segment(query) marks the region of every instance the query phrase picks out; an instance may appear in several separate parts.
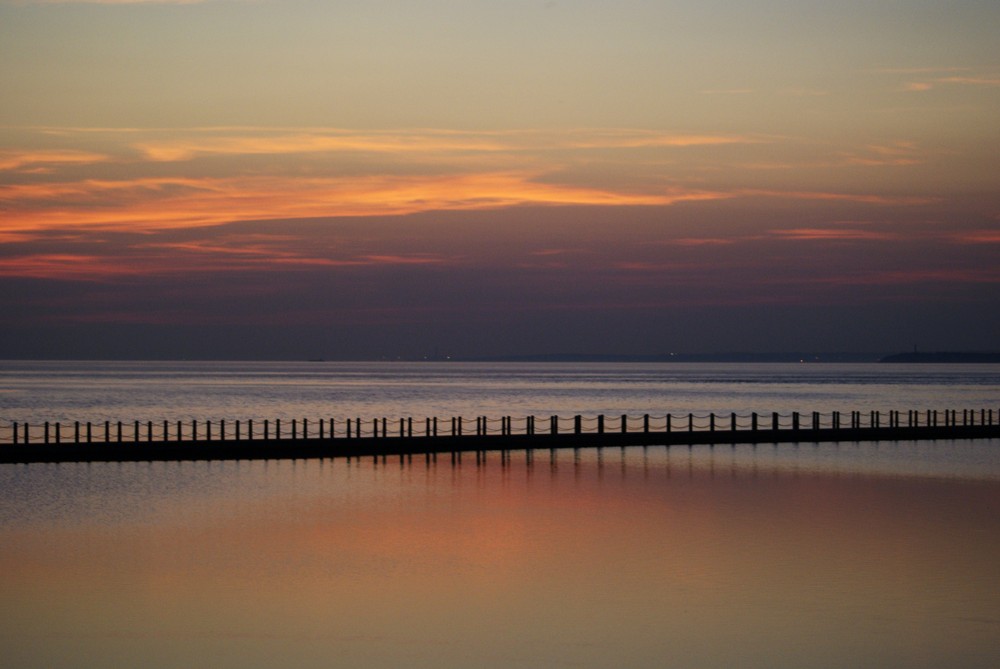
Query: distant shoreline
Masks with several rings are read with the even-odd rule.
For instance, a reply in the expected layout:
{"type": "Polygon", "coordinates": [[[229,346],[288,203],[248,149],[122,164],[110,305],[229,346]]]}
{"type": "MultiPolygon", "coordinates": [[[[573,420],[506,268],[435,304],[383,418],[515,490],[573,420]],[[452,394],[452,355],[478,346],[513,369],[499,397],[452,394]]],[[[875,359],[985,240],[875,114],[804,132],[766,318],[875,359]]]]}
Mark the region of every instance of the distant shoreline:
{"type": "Polygon", "coordinates": [[[957,364],[961,363],[980,364],[1000,363],[1000,352],[958,352],[940,351],[938,352],[913,352],[896,354],[883,357],[879,362],[892,363],[948,363],[957,364]]]}

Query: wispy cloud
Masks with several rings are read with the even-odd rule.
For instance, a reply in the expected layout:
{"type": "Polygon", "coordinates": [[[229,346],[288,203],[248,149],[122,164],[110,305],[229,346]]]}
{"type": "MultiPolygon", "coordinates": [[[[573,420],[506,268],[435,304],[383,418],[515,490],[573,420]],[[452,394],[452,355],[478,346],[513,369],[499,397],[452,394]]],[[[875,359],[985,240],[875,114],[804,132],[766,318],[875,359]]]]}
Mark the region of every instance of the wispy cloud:
{"type": "Polygon", "coordinates": [[[147,159],[166,162],[190,160],[199,156],[214,155],[263,155],[352,152],[357,153],[381,153],[397,155],[514,152],[585,149],[620,149],[688,147],[759,143],[767,140],[757,137],[736,135],[682,134],[625,129],[576,129],[561,131],[464,132],[433,130],[403,130],[366,133],[339,129],[309,128],[286,132],[270,128],[207,128],[151,140],[140,140],[131,145],[147,159]]]}
{"type": "Polygon", "coordinates": [[[770,235],[778,239],[802,241],[886,241],[898,238],[896,234],[871,230],[834,228],[794,228],[768,231],[770,235]]]}
{"type": "Polygon", "coordinates": [[[722,199],[730,195],[713,191],[677,188],[650,193],[641,193],[550,184],[543,181],[544,175],[525,172],[417,176],[371,176],[336,178],[250,177],[185,179],[181,178],[147,178],[117,181],[91,180],[81,182],[23,184],[0,187],[0,202],[7,204],[7,232],[79,228],[135,231],[207,226],[242,220],[261,220],[355,216],[404,215],[425,211],[490,209],[522,205],[594,205],[607,206],[666,205],[687,201],[722,199]]]}
{"type": "Polygon", "coordinates": [[[901,90],[908,92],[922,92],[945,86],[956,86],[979,87],[995,88],[1000,86],[1000,77],[980,76],[947,76],[908,82],[902,85],[901,90]]]}
{"type": "Polygon", "coordinates": [[[108,156],[92,152],[69,150],[37,150],[15,151],[0,151],[0,171],[11,170],[19,170],[35,168],[39,166],[64,165],[76,165],[91,164],[109,160],[108,156]]]}

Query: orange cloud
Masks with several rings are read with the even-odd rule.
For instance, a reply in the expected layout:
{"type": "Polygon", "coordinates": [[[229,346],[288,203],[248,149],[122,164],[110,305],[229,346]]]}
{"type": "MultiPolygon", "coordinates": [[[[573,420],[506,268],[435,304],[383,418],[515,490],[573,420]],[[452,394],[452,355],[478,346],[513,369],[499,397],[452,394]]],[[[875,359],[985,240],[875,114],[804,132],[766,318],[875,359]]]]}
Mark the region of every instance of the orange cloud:
{"type": "Polygon", "coordinates": [[[0,151],[0,170],[14,170],[39,165],[74,164],[91,164],[108,160],[107,156],[91,152],[67,150],[35,150],[33,151],[0,151]]]}
{"type": "Polygon", "coordinates": [[[946,76],[923,81],[911,82],[904,85],[902,90],[909,92],[921,92],[930,90],[940,85],[952,85],[982,87],[1000,87],[1000,78],[994,77],[964,76],[946,76]]]}
{"type": "Polygon", "coordinates": [[[664,243],[669,245],[693,247],[700,246],[712,246],[727,245],[735,243],[734,239],[718,238],[677,238],[664,243]]]}
{"type": "Polygon", "coordinates": [[[963,244],[989,244],[1000,243],[1000,230],[974,230],[949,236],[950,241],[963,244]]]}
{"type": "Polygon", "coordinates": [[[330,152],[363,152],[428,155],[461,152],[485,153],[580,149],[618,149],[684,147],[756,143],[765,141],[759,138],[735,135],[673,134],[627,129],[596,129],[582,128],[563,131],[522,131],[472,132],[429,130],[408,130],[362,133],[347,130],[316,128],[287,132],[266,128],[207,128],[185,132],[185,136],[135,142],[133,146],[147,159],[159,162],[182,161],[205,155],[267,155],[330,152]]]}
{"type": "Polygon", "coordinates": [[[0,188],[0,200],[9,208],[4,227],[8,233],[72,228],[141,231],[214,225],[241,220],[263,220],[355,216],[402,215],[435,210],[465,210],[499,208],[520,205],[668,205],[678,202],[727,198],[728,194],[701,190],[672,189],[656,193],[637,193],[549,184],[539,180],[540,174],[509,172],[464,175],[330,178],[245,177],[189,179],[179,178],[149,178],[121,181],[91,180],[73,183],[12,185],[0,188]]]}
{"type": "Polygon", "coordinates": [[[454,133],[438,134],[333,134],[300,133],[279,136],[253,135],[231,137],[193,138],[139,142],[134,145],[149,160],[165,162],[189,160],[200,155],[237,155],[292,154],[329,152],[427,153],[462,151],[490,152],[504,150],[504,146],[496,142],[471,136],[455,137],[454,133]]]}
{"type": "Polygon", "coordinates": [[[887,196],[872,194],[860,194],[825,192],[807,191],[784,191],[749,189],[743,189],[735,192],[736,194],[749,197],[769,197],[802,200],[835,201],[844,201],[880,205],[924,205],[938,202],[937,198],[909,196],[887,196]]]}
{"type": "Polygon", "coordinates": [[[855,229],[802,228],[774,230],[769,231],[771,235],[780,239],[791,240],[889,240],[896,239],[897,235],[889,233],[855,229]]]}
{"type": "Polygon", "coordinates": [[[70,254],[36,254],[9,258],[0,258],[0,277],[51,278],[56,277],[83,280],[98,280],[113,276],[138,274],[142,271],[123,263],[113,262],[99,256],[70,254]]]}

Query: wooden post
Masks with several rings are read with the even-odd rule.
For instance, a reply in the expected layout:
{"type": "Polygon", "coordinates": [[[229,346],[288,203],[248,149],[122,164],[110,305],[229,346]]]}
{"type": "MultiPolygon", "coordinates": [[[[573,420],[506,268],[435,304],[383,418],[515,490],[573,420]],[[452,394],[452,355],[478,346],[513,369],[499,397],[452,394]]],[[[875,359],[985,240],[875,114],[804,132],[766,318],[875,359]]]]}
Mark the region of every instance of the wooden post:
{"type": "Polygon", "coordinates": [[[18,427],[19,427],[17,422],[14,422],[12,428],[13,426],[13,444],[16,445],[18,444],[18,427]]]}
{"type": "Polygon", "coordinates": [[[166,443],[169,439],[169,434],[168,421],[164,419],[163,423],[163,427],[162,440],[166,443]]]}
{"type": "Polygon", "coordinates": [[[792,416],[793,430],[798,430],[799,428],[799,413],[797,412],[793,412],[792,416]]]}
{"type": "Polygon", "coordinates": [[[109,443],[110,441],[110,421],[106,420],[104,423],[105,433],[105,443],[109,443]]]}
{"type": "Polygon", "coordinates": [[[574,415],[574,433],[578,435],[582,432],[582,415],[574,415]]]}
{"type": "Polygon", "coordinates": [[[647,434],[649,433],[649,427],[650,419],[649,414],[644,414],[643,419],[643,432],[647,434]]]}
{"type": "Polygon", "coordinates": [[[45,420],[44,427],[44,439],[43,443],[48,445],[49,441],[49,422],[45,420]]]}
{"type": "Polygon", "coordinates": [[[758,432],[758,415],[756,412],[752,412],[751,417],[751,428],[752,432],[758,432]]]}
{"type": "Polygon", "coordinates": [[[407,418],[407,426],[408,436],[412,438],[413,434],[413,421],[412,416],[408,417],[407,418]]]}
{"type": "Polygon", "coordinates": [[[777,431],[779,428],[779,416],[777,412],[772,412],[772,430],[777,431]]]}
{"type": "Polygon", "coordinates": [[[275,439],[280,441],[281,437],[281,419],[279,418],[275,420],[275,439]]]}
{"type": "Polygon", "coordinates": [[[621,417],[621,433],[627,433],[628,430],[627,425],[627,416],[628,415],[624,414],[621,417]]]}
{"type": "Polygon", "coordinates": [[[688,416],[688,429],[689,433],[694,431],[693,418],[693,413],[689,413],[688,416]]]}
{"type": "Polygon", "coordinates": [[[191,439],[194,441],[198,441],[197,422],[195,419],[192,419],[191,426],[192,430],[192,434],[191,439]]]}
{"type": "Polygon", "coordinates": [[[597,417],[597,430],[599,434],[603,434],[605,430],[605,418],[603,414],[602,414],[597,417]]]}
{"type": "Polygon", "coordinates": [[[388,436],[387,427],[387,420],[384,416],[382,419],[382,434],[383,438],[388,436]]]}
{"type": "Polygon", "coordinates": [[[238,418],[235,423],[235,440],[240,442],[241,438],[241,423],[238,418]]]}
{"type": "Polygon", "coordinates": [[[292,440],[298,439],[297,438],[297,421],[296,419],[292,419],[291,428],[291,436],[292,440]]]}
{"type": "Polygon", "coordinates": [[[308,420],[307,418],[303,418],[302,427],[303,427],[302,434],[302,438],[304,439],[308,439],[308,420]]]}
{"type": "Polygon", "coordinates": [[[554,435],[558,433],[558,416],[554,415],[550,417],[550,433],[554,435]]]}
{"type": "Polygon", "coordinates": [[[263,437],[265,441],[269,440],[269,420],[265,418],[264,423],[264,430],[263,437]]]}
{"type": "Polygon", "coordinates": [[[86,441],[88,444],[92,443],[92,425],[90,421],[87,421],[86,426],[86,441]]]}
{"type": "Polygon", "coordinates": [[[715,416],[714,412],[710,412],[710,432],[714,432],[715,430],[715,416]]]}
{"type": "Polygon", "coordinates": [[[141,437],[140,432],[140,425],[138,420],[135,420],[133,428],[133,437],[132,442],[139,442],[141,437]]]}
{"type": "Polygon", "coordinates": [[[731,431],[736,431],[737,429],[737,420],[736,413],[734,412],[732,413],[731,414],[731,431]]]}
{"type": "Polygon", "coordinates": [[[672,428],[671,423],[671,419],[672,415],[669,413],[666,415],[665,432],[670,433],[672,428]]]}
{"type": "Polygon", "coordinates": [[[153,438],[153,436],[152,421],[147,421],[147,442],[152,442],[153,438]]]}

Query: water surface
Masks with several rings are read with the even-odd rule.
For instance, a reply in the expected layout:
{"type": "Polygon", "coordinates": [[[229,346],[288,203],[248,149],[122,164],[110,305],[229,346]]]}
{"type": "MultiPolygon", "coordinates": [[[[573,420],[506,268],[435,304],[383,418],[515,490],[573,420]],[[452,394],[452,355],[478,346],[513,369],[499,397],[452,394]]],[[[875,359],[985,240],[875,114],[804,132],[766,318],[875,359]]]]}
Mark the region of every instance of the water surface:
{"type": "Polygon", "coordinates": [[[602,449],[465,456],[454,466],[448,457],[213,463],[151,463],[0,466],[0,633],[9,665],[24,667],[274,667],[512,667],[733,667],[993,667],[1000,663],[1000,513],[1000,441],[967,442],[602,449]]]}

